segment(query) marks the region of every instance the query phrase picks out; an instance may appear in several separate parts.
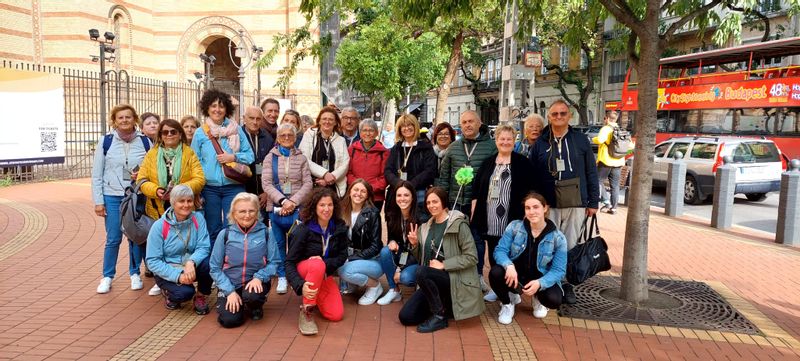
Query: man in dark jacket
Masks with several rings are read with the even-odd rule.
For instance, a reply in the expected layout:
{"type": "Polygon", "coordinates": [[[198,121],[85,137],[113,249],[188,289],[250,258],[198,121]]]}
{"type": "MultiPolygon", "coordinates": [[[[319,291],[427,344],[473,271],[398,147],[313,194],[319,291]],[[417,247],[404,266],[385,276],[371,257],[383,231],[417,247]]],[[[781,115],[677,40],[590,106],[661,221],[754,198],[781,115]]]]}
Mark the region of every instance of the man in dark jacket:
{"type": "Polygon", "coordinates": [[[274,139],[265,129],[258,127],[264,118],[261,111],[258,107],[250,106],[245,109],[243,130],[247,136],[247,140],[254,152],[255,160],[250,166],[253,175],[245,186],[247,192],[258,195],[263,219],[267,220],[265,209],[267,200],[267,196],[262,187],[261,174],[262,176],[262,164],[265,157],[274,146],[274,139]]]}
{"type": "MultiPolygon", "coordinates": [[[[456,181],[455,176],[459,169],[466,167],[472,168],[473,172],[477,173],[484,161],[497,151],[495,143],[491,138],[488,126],[483,125],[477,112],[473,110],[467,110],[460,115],[460,125],[462,132],[462,138],[450,144],[445,155],[442,159],[439,171],[439,176],[434,184],[448,191],[449,201],[448,207],[462,212],[467,218],[471,220],[472,183],[464,185],[459,195],[459,186],[456,181]]],[[[485,243],[479,236],[477,230],[472,228],[473,237],[476,243],[478,262],[477,267],[478,273],[482,275],[485,252],[485,243]]],[[[489,290],[481,276],[481,285],[484,292],[489,290]]]]}
{"type": "MultiPolygon", "coordinates": [[[[597,211],[599,199],[599,185],[595,160],[589,140],[584,134],[571,129],[569,123],[572,114],[566,102],[562,100],[555,100],[548,110],[549,125],[545,127],[532,148],[529,155],[536,175],[536,187],[546,199],[550,206],[549,217],[566,236],[568,249],[572,249],[576,245],[582,225],[586,217],[594,215],[597,211]],[[563,196],[557,200],[556,187],[561,187],[563,196]],[[568,201],[568,194],[572,194],[575,201],[571,205],[568,201]]],[[[574,303],[575,298],[571,285],[565,284],[564,290],[566,303],[574,303]]]]}

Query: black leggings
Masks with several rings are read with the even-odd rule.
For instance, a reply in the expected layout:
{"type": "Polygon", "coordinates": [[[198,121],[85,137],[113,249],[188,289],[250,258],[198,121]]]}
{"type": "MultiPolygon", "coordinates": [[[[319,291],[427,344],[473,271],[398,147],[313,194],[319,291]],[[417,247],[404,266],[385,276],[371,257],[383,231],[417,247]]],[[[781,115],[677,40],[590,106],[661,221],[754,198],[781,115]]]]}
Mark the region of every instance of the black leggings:
{"type": "MultiPolygon", "coordinates": [[[[489,275],[489,281],[492,289],[495,293],[499,301],[503,304],[510,304],[510,299],[509,292],[518,293],[516,290],[510,288],[505,282],[505,276],[506,272],[503,266],[495,265],[491,269],[489,275]]],[[[562,304],[563,292],[559,285],[556,284],[546,289],[540,289],[535,295],[541,304],[550,309],[557,309],[562,304]]],[[[518,272],[518,280],[521,286],[523,286],[531,281],[518,272]]]]}
{"type": "Polygon", "coordinates": [[[236,291],[241,297],[242,301],[242,305],[240,305],[238,312],[234,313],[231,312],[226,309],[227,297],[219,297],[217,303],[218,322],[225,328],[231,328],[240,326],[245,322],[245,318],[244,314],[245,310],[251,311],[262,308],[266,300],[271,287],[271,282],[267,281],[262,283],[263,289],[261,293],[252,293],[244,289],[244,287],[236,290],[236,291]]]}
{"type": "Polygon", "coordinates": [[[405,303],[398,316],[401,323],[406,326],[420,324],[429,318],[433,315],[437,315],[449,318],[453,318],[452,307],[452,302],[450,290],[450,280],[448,272],[421,265],[417,270],[416,281],[419,288],[405,303]]]}

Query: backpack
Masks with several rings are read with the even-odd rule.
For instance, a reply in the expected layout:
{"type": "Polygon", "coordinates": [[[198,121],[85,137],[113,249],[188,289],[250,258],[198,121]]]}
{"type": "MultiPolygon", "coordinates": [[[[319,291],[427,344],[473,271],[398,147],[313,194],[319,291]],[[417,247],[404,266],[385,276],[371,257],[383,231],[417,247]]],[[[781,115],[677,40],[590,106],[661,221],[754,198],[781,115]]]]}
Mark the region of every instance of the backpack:
{"type": "MultiPolygon", "coordinates": [[[[111,145],[113,141],[113,135],[114,134],[110,133],[104,136],[103,143],[103,155],[105,156],[110,148],[111,145]]],[[[144,135],[139,135],[139,138],[142,140],[145,152],[148,152],[150,148],[150,140],[144,135]]]]}
{"type": "Polygon", "coordinates": [[[610,155],[615,158],[621,158],[626,156],[633,148],[633,144],[630,133],[626,130],[615,125],[611,134],[611,138],[608,149],[610,155]]]}
{"type": "Polygon", "coordinates": [[[141,191],[141,185],[148,179],[140,179],[134,184],[127,186],[125,190],[125,194],[120,204],[121,230],[126,237],[138,245],[142,245],[146,243],[149,232],[155,220],[145,214],[145,206],[147,198],[141,191]]]}
{"type": "MultiPolygon", "coordinates": [[[[162,231],[162,239],[166,239],[168,235],[171,226],[170,223],[165,220],[163,220],[162,231]]],[[[196,219],[194,213],[191,218],[196,230],[199,230],[199,225],[196,219]]],[[[225,243],[227,243],[227,231],[226,229],[225,243]]]]}

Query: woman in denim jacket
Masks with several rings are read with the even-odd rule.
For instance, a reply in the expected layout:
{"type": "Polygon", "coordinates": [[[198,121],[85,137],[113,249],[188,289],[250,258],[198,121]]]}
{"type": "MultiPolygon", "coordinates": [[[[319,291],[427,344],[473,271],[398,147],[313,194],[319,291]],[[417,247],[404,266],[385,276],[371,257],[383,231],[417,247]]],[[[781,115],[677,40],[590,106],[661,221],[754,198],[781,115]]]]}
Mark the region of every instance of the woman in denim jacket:
{"type": "Polygon", "coordinates": [[[493,254],[496,264],[491,269],[489,276],[490,285],[503,305],[499,313],[498,322],[502,324],[510,324],[513,319],[516,304],[521,302],[520,292],[533,298],[533,315],[537,318],[544,318],[548,310],[558,308],[562,302],[563,292],[560,286],[560,281],[566,274],[567,253],[566,238],[547,217],[548,205],[544,197],[532,191],[523,200],[525,219],[512,221],[507,227],[493,254]]]}

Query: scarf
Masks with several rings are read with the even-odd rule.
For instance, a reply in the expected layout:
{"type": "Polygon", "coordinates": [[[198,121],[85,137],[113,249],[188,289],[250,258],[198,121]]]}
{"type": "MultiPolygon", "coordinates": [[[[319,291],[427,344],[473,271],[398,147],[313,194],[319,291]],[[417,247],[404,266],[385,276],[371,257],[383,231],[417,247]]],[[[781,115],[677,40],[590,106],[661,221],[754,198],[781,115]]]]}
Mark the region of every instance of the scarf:
{"type": "Polygon", "coordinates": [[[159,188],[167,188],[168,184],[168,179],[174,184],[180,184],[182,152],[183,145],[179,144],[176,148],[165,148],[163,145],[158,147],[157,159],[158,181],[159,188]],[[167,164],[170,164],[171,170],[171,174],[168,174],[168,169],[167,164]]]}
{"type": "Polygon", "coordinates": [[[229,145],[233,153],[239,152],[240,148],[239,128],[238,124],[234,121],[226,118],[228,125],[218,125],[209,118],[206,118],[205,123],[209,128],[211,136],[219,138],[227,137],[229,145]]]}
{"type": "Polygon", "coordinates": [[[312,157],[312,161],[317,164],[322,165],[324,161],[328,160],[328,167],[327,171],[332,173],[335,168],[335,164],[336,160],[332,142],[335,135],[332,134],[330,138],[326,140],[322,137],[322,132],[317,129],[316,136],[316,143],[313,150],[312,157]],[[328,146],[326,148],[326,141],[328,146]]]}
{"type": "Polygon", "coordinates": [[[129,143],[137,136],[137,132],[134,128],[131,132],[124,133],[117,129],[116,132],[117,136],[122,140],[127,143],[129,143]]]}
{"type": "Polygon", "coordinates": [[[285,156],[286,157],[290,156],[291,152],[291,149],[289,148],[284,147],[280,145],[278,145],[278,149],[281,155],[285,156]]]}

